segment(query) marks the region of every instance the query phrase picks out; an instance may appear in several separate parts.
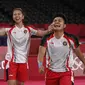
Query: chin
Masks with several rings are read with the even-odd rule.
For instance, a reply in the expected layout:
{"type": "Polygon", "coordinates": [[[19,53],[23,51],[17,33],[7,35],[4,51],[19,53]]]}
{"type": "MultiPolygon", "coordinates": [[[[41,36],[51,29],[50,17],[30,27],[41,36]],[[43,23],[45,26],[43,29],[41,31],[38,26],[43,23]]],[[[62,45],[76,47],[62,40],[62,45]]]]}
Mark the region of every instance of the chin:
{"type": "Polygon", "coordinates": [[[64,29],[55,29],[52,31],[62,31],[64,29]]]}
{"type": "Polygon", "coordinates": [[[21,21],[16,21],[15,23],[19,24],[20,22],[21,21]]]}

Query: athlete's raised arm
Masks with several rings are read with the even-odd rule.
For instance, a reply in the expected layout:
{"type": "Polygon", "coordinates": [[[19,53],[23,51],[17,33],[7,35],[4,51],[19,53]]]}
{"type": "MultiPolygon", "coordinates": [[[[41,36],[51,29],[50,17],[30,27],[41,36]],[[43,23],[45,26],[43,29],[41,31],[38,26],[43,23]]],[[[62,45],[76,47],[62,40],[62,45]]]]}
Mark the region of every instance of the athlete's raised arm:
{"type": "Polygon", "coordinates": [[[52,32],[54,28],[53,24],[50,24],[48,27],[48,29],[43,31],[42,30],[38,30],[36,35],[39,36],[43,36],[47,34],[52,32]]]}
{"type": "Polygon", "coordinates": [[[35,30],[34,27],[28,26],[29,29],[30,27],[31,35],[42,36],[47,35],[45,34],[51,33],[53,28],[54,28],[52,24],[50,25],[49,25],[47,30],[40,30],[42,29],[38,30],[35,30]]]}

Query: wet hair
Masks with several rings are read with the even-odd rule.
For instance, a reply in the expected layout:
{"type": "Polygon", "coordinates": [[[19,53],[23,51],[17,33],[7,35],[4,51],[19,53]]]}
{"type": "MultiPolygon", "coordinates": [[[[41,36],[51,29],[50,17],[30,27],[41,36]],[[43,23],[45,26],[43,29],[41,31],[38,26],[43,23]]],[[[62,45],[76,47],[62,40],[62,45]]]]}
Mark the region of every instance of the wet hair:
{"type": "Polygon", "coordinates": [[[65,25],[67,23],[67,19],[65,15],[63,13],[59,13],[57,14],[56,14],[54,18],[59,17],[61,17],[64,21],[65,25]]]}

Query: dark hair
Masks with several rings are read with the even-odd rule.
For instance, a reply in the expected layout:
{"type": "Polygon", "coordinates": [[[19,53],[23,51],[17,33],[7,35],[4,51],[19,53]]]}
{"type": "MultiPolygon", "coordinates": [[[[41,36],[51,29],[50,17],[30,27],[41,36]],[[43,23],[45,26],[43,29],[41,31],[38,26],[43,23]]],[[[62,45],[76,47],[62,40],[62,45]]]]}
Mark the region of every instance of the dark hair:
{"type": "MultiPolygon", "coordinates": [[[[14,11],[17,10],[21,11],[24,16],[23,24],[24,23],[26,25],[28,25],[28,22],[26,20],[26,14],[25,10],[24,10],[21,8],[15,8],[10,11],[12,11],[11,18],[12,16],[14,11]]],[[[15,25],[15,23],[12,17],[11,20],[10,24],[11,26],[15,25]]]]}
{"type": "Polygon", "coordinates": [[[63,13],[59,13],[57,14],[56,14],[54,18],[56,17],[60,17],[63,18],[65,25],[67,23],[67,19],[65,15],[63,13]]]}
{"type": "Polygon", "coordinates": [[[17,10],[21,11],[24,16],[25,16],[25,12],[21,9],[23,8],[15,8],[14,7],[13,12],[16,10],[17,10]]]}

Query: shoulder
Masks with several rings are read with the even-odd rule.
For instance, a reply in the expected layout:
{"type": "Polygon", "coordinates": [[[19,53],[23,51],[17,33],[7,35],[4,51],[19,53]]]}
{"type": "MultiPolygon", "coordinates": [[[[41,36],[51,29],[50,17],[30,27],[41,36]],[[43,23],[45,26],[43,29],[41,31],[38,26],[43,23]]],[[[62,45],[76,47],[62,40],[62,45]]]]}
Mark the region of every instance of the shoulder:
{"type": "Polygon", "coordinates": [[[7,30],[10,34],[12,32],[15,27],[16,26],[13,26],[7,29],[7,30]]]}
{"type": "Polygon", "coordinates": [[[70,39],[72,39],[76,41],[77,39],[78,41],[78,37],[72,34],[70,34],[66,32],[63,33],[70,39]]]}
{"type": "Polygon", "coordinates": [[[34,26],[30,25],[24,27],[31,30],[32,29],[36,29],[34,26]]]}
{"type": "Polygon", "coordinates": [[[47,40],[51,37],[49,36],[53,35],[53,33],[49,33],[45,35],[44,35],[41,40],[41,44],[39,45],[44,46],[45,46],[47,42],[47,40]]]}
{"type": "Polygon", "coordinates": [[[70,34],[65,32],[64,34],[68,37],[68,39],[74,43],[77,48],[79,46],[79,42],[78,37],[74,36],[76,35],[70,34]]]}
{"type": "Polygon", "coordinates": [[[42,39],[46,39],[50,38],[51,35],[53,35],[53,31],[52,33],[49,33],[43,36],[42,39]]]}
{"type": "Polygon", "coordinates": [[[30,26],[25,26],[25,28],[27,28],[29,32],[35,32],[33,33],[37,32],[37,30],[34,26],[28,25],[30,26]]]}

